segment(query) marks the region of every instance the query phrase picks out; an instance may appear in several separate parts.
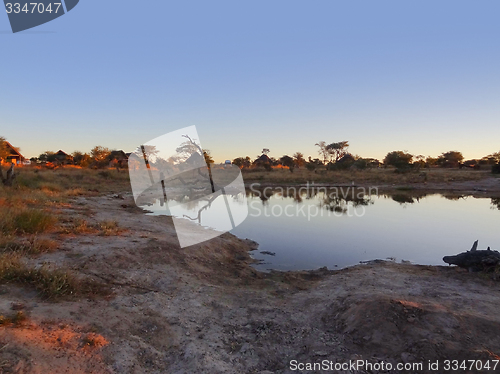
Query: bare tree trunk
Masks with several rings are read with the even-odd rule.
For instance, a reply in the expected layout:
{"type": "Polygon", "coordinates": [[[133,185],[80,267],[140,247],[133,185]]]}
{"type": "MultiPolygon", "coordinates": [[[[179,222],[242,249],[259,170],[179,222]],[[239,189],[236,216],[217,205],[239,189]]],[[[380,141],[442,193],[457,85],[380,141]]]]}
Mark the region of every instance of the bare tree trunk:
{"type": "Polygon", "coordinates": [[[15,179],[16,175],[14,171],[14,163],[12,163],[11,166],[7,172],[5,178],[3,177],[3,173],[1,167],[0,168],[0,177],[2,181],[2,183],[6,186],[12,186],[13,180],[15,179]]]}

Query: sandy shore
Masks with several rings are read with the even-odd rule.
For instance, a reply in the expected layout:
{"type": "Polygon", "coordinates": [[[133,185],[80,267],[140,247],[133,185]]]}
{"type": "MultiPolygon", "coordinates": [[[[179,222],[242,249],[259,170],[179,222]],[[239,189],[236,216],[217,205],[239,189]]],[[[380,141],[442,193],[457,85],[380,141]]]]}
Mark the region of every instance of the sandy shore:
{"type": "MultiPolygon", "coordinates": [[[[78,197],[59,214],[83,218],[90,221],[115,220],[124,231],[117,236],[69,235],[59,238],[62,250],[33,259],[38,263],[50,263],[69,268],[81,276],[95,279],[112,286],[110,296],[57,302],[43,301],[35,292],[12,285],[0,286],[0,314],[8,314],[15,310],[23,310],[29,318],[22,326],[1,328],[0,333],[0,373],[284,373],[321,371],[293,370],[299,363],[320,363],[325,360],[333,365],[359,359],[374,364],[378,362],[389,363],[395,367],[387,372],[435,372],[427,369],[428,360],[444,365],[446,359],[496,360],[500,354],[500,283],[489,276],[467,272],[453,267],[438,267],[376,262],[333,272],[325,269],[315,271],[262,274],[253,269],[249,252],[255,244],[228,234],[193,247],[179,248],[171,221],[166,217],[145,216],[134,204],[130,196],[78,197]],[[397,363],[424,363],[423,371],[396,370],[397,363]]],[[[364,369],[356,372],[378,372],[364,369]]]]}

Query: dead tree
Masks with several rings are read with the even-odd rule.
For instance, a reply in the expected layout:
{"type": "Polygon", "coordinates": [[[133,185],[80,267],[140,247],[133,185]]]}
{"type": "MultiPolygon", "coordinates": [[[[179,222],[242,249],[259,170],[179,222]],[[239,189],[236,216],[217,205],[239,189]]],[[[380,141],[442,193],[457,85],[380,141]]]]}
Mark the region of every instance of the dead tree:
{"type": "Polygon", "coordinates": [[[442,260],[450,265],[456,265],[460,267],[465,268],[472,272],[483,271],[487,271],[494,268],[500,264],[500,252],[490,249],[489,247],[485,250],[477,250],[478,241],[475,241],[471,249],[471,250],[452,256],[444,256],[442,260]]]}
{"type": "Polygon", "coordinates": [[[14,163],[12,163],[9,169],[6,174],[6,176],[4,179],[3,172],[1,165],[0,166],[0,178],[3,184],[3,185],[11,187],[16,176],[15,172],[14,171],[14,163]]]}

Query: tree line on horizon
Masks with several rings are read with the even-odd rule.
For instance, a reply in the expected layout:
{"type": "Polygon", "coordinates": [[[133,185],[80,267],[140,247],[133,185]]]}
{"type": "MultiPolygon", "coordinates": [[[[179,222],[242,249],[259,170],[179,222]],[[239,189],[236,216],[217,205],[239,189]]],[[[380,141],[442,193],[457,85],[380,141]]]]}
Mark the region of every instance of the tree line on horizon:
{"type": "Polygon", "coordinates": [[[243,169],[261,169],[272,170],[273,167],[280,166],[287,167],[292,172],[297,168],[305,167],[309,170],[320,168],[328,170],[340,170],[355,169],[362,170],[370,168],[393,167],[398,172],[437,167],[446,168],[471,168],[477,170],[487,167],[491,167],[494,173],[500,173],[500,151],[490,154],[479,159],[464,160],[462,153],[458,151],[447,151],[436,157],[412,154],[406,151],[394,151],[388,152],[382,161],[374,158],[364,158],[358,155],[353,155],[348,151],[349,145],[348,141],[328,143],[324,141],[320,141],[314,145],[318,147],[318,157],[313,159],[310,155],[306,161],[302,152],[295,152],[292,156],[286,155],[276,158],[267,156],[270,152],[269,148],[264,148],[261,155],[252,160],[249,156],[235,158],[231,162],[243,169]]]}
{"type": "MultiPolygon", "coordinates": [[[[56,152],[52,151],[47,151],[42,153],[37,157],[30,158],[31,163],[37,165],[45,165],[49,167],[55,167],[65,165],[72,165],[87,168],[94,168],[98,169],[110,167],[114,167],[118,169],[127,167],[129,154],[121,150],[113,150],[103,146],[95,146],[88,152],[75,151],[69,154],[60,150],[56,152]]],[[[5,137],[0,137],[0,162],[6,162],[9,155],[5,142],[5,137]]],[[[214,162],[210,151],[203,149],[203,154],[205,161],[209,164],[213,164],[214,162]]],[[[150,154],[156,155],[158,152],[154,146],[147,146],[150,154]]],[[[186,144],[182,144],[176,151],[186,153],[186,144]]],[[[15,149],[20,151],[20,147],[15,149]]]]}
{"type": "MultiPolygon", "coordinates": [[[[30,158],[30,161],[34,164],[75,165],[75,166],[101,168],[108,167],[112,162],[119,163],[127,157],[123,151],[112,150],[106,147],[100,146],[96,146],[88,152],[84,152],[76,151],[70,154],[60,151],[57,152],[49,151],[44,152],[37,157],[30,158]]],[[[0,136],[0,162],[6,162],[9,155],[5,138],[0,136]]],[[[20,148],[16,147],[16,150],[20,152],[20,148]]]]}
{"type": "MultiPolygon", "coordinates": [[[[263,169],[269,171],[278,166],[287,168],[292,172],[297,168],[304,168],[313,171],[319,168],[329,170],[340,170],[355,169],[362,170],[371,168],[392,167],[399,171],[409,171],[418,169],[439,167],[446,168],[468,168],[479,169],[491,166],[493,172],[500,173],[500,151],[490,154],[479,159],[465,160],[461,152],[457,151],[444,152],[436,157],[410,154],[406,151],[394,151],[388,152],[382,161],[374,158],[364,158],[358,155],[354,155],[349,152],[349,141],[343,141],[330,143],[320,141],[314,145],[318,147],[318,157],[313,159],[310,155],[307,160],[302,152],[295,152],[292,156],[284,155],[278,158],[267,156],[270,152],[269,148],[264,148],[261,155],[252,159],[248,156],[234,158],[231,163],[243,169],[263,169]]],[[[88,153],[76,151],[70,154],[48,151],[30,159],[33,164],[71,165],[94,168],[114,167],[119,168],[126,166],[127,156],[123,151],[114,150],[101,146],[95,146],[88,153]]],[[[8,152],[5,143],[6,139],[0,136],[0,161],[5,162],[8,156],[8,152]]],[[[206,162],[210,164],[215,164],[209,150],[203,150],[206,162]]]]}

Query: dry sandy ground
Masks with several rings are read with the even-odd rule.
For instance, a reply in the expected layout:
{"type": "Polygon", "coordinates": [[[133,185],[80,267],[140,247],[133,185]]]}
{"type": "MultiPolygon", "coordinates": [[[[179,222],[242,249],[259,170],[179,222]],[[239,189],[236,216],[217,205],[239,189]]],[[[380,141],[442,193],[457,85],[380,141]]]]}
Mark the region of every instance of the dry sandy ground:
{"type": "MultiPolygon", "coordinates": [[[[67,216],[84,218],[90,221],[115,220],[126,230],[117,236],[84,235],[63,237],[60,251],[39,257],[34,261],[53,263],[73,269],[79,275],[100,280],[112,286],[112,294],[105,297],[54,302],[40,299],[36,292],[10,285],[0,287],[0,314],[12,314],[13,310],[23,310],[29,317],[21,326],[0,327],[0,373],[284,373],[313,371],[291,371],[290,361],[343,363],[355,359],[391,363],[440,361],[441,366],[446,359],[497,359],[500,354],[500,283],[480,274],[474,274],[450,267],[436,267],[377,262],[334,272],[326,271],[263,274],[252,269],[249,251],[253,244],[228,234],[196,246],[180,249],[171,222],[165,217],[146,216],[134,205],[131,196],[79,197],[61,213],[67,216]]],[[[425,369],[421,371],[403,371],[395,369],[389,372],[435,372],[425,369]]]]}

